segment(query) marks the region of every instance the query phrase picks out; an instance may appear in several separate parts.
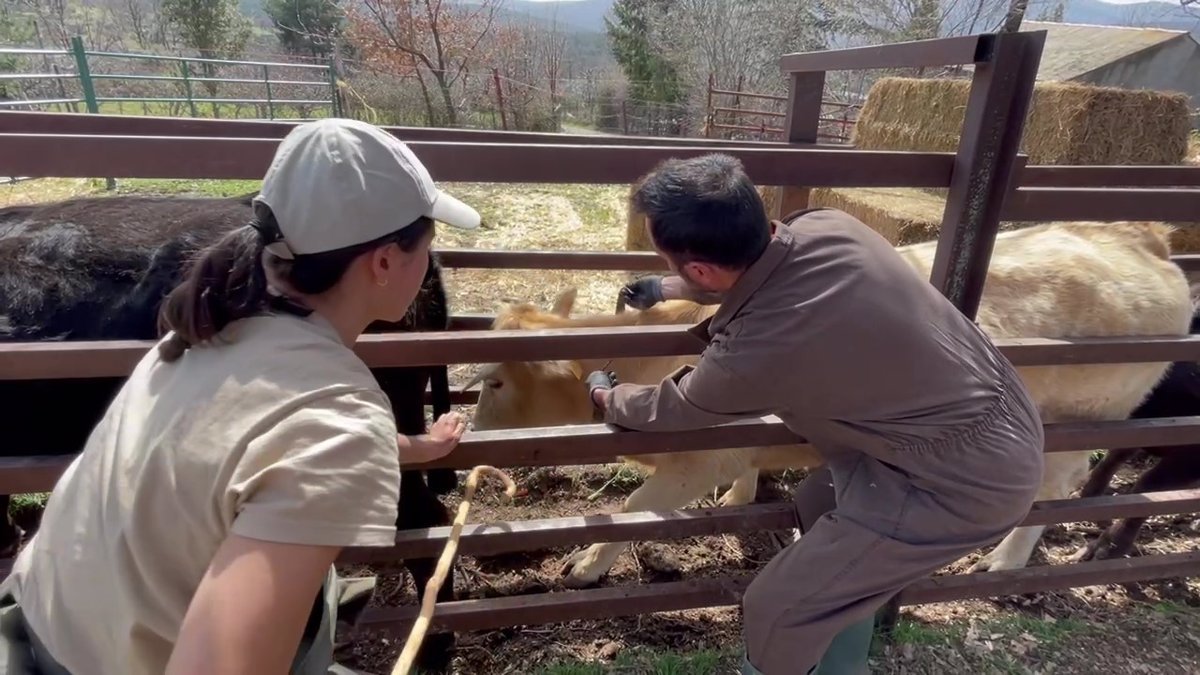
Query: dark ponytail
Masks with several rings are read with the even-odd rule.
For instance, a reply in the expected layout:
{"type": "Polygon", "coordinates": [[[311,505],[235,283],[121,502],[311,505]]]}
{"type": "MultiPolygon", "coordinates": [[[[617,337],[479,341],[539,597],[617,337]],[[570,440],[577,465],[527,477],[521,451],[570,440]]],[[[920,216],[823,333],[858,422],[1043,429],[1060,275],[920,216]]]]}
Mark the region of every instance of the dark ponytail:
{"type": "Polygon", "coordinates": [[[266,307],[268,298],[266,274],[262,264],[264,240],[251,225],[239,228],[202,252],[180,284],[166,297],[160,310],[159,328],[162,332],[173,331],[171,338],[161,343],[159,349],[161,358],[168,362],[176,361],[190,346],[209,340],[234,321],[260,313],[266,307]]]}
{"type": "MultiPolygon", "coordinates": [[[[159,345],[160,358],[168,362],[177,361],[189,347],[209,340],[231,323],[263,312],[272,304],[263,260],[266,243],[280,238],[278,223],[268,206],[255,202],[255,221],[232,232],[200,254],[182,282],[165,298],[159,313],[159,330],[163,333],[173,330],[173,336],[159,345]]],[[[430,218],[422,217],[405,227],[375,240],[327,252],[297,256],[290,260],[267,255],[272,273],[302,294],[315,295],[328,291],[336,285],[352,262],[361,254],[383,245],[395,243],[405,252],[411,252],[434,230],[434,223],[430,218]]],[[[299,305],[284,302],[285,306],[302,309],[299,305]]]]}

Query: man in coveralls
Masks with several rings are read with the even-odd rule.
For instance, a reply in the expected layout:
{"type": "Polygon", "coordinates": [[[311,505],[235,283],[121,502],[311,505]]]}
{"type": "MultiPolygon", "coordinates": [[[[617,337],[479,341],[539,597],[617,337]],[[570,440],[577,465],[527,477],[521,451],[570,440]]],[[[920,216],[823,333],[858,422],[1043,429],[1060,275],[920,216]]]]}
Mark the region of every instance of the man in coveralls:
{"type": "MultiPolygon", "coordinates": [[[[591,396],[607,423],[632,430],[661,431],[695,429],[772,413],[820,450],[832,475],[837,505],[769,563],[748,588],[743,599],[746,675],[793,675],[817,671],[838,633],[862,630],[877,609],[903,588],[970,552],[998,541],[1028,513],[1042,478],[1043,429],[1039,415],[1017,372],[982,332],[906,262],[884,238],[844,212],[824,208],[798,212],[782,222],[769,220],[759,195],[735,157],[713,154],[686,160],[667,160],[640,181],[631,204],[645,215],[654,246],[675,276],[642,278],[621,291],[629,305],[642,309],[664,299],[682,298],[721,306],[712,318],[692,330],[709,342],[696,366],[682,368],[657,385],[615,384],[608,373],[594,372],[587,378],[591,396]]],[[[857,667],[833,670],[866,672],[865,646],[857,667]]]]}

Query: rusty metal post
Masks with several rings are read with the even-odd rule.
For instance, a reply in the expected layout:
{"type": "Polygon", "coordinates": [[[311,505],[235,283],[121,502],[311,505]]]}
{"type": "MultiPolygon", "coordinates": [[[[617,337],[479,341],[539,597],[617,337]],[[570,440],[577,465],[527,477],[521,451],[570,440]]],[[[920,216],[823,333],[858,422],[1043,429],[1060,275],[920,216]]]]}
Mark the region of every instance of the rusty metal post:
{"type": "Polygon", "coordinates": [[[970,318],[974,318],[979,306],[995,237],[999,229],[1001,210],[1010,190],[1022,134],[1045,39],[1045,31],[997,34],[992,37],[988,56],[976,64],[931,275],[931,282],[957,307],[970,318]]]}
{"type": "Polygon", "coordinates": [[[507,131],[508,129],[507,116],[505,110],[500,77],[497,68],[492,68],[493,79],[495,84],[498,106],[503,130],[507,131]]]}
{"type": "MultiPolygon", "coordinates": [[[[1045,31],[994,35],[986,58],[976,64],[930,280],[964,314],[973,319],[978,309],[995,239],[999,229],[1001,208],[1010,190],[1022,134],[1045,38],[1045,31]]],[[[899,618],[901,594],[896,594],[880,611],[879,631],[883,640],[889,640],[899,618]]]]}
{"type": "Polygon", "coordinates": [[[710,72],[708,79],[705,119],[704,126],[704,138],[711,138],[712,124],[715,120],[713,108],[713,90],[715,85],[714,78],[714,74],[710,72]]]}
{"type": "MultiPolygon", "coordinates": [[[[786,143],[805,143],[816,144],[818,136],[819,118],[821,114],[825,79],[825,72],[792,72],[790,76],[784,123],[784,139],[786,143]]],[[[778,202],[778,212],[771,215],[781,217],[791,212],[807,208],[809,204],[810,188],[801,186],[781,186],[778,202]]]]}

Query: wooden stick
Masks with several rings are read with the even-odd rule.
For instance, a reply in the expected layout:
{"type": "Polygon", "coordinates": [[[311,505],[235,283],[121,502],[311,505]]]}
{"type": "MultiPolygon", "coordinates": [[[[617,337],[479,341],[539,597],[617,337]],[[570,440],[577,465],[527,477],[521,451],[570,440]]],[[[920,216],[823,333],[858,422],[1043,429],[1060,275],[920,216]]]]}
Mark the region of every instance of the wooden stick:
{"type": "Polygon", "coordinates": [[[473,468],[467,478],[463,499],[460,505],[445,547],[433,574],[426,584],[425,593],[420,611],[412,627],[404,647],[391,675],[408,675],[433,617],[437,594],[447,577],[456,553],[460,536],[481,476],[488,473],[505,483],[505,495],[510,499],[515,497],[517,488],[513,480],[504,472],[494,467],[486,465],[480,465],[473,468]]]}

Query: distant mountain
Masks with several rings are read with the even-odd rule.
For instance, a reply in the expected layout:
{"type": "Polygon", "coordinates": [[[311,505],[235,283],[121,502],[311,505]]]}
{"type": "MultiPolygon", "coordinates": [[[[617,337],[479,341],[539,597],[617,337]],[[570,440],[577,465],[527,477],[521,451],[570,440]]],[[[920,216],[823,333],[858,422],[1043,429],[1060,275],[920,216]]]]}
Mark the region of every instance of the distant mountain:
{"type": "Polygon", "coordinates": [[[613,0],[556,0],[546,1],[524,0],[509,0],[504,5],[507,14],[550,22],[554,22],[563,27],[570,27],[583,32],[603,33],[605,29],[604,18],[613,4],[613,0]]]}
{"type": "Polygon", "coordinates": [[[1200,36],[1200,9],[1188,9],[1175,2],[1165,2],[1154,0],[1129,4],[1118,4],[1105,2],[1101,0],[1067,0],[1064,16],[1064,21],[1068,23],[1120,26],[1139,26],[1190,31],[1200,36]]]}

